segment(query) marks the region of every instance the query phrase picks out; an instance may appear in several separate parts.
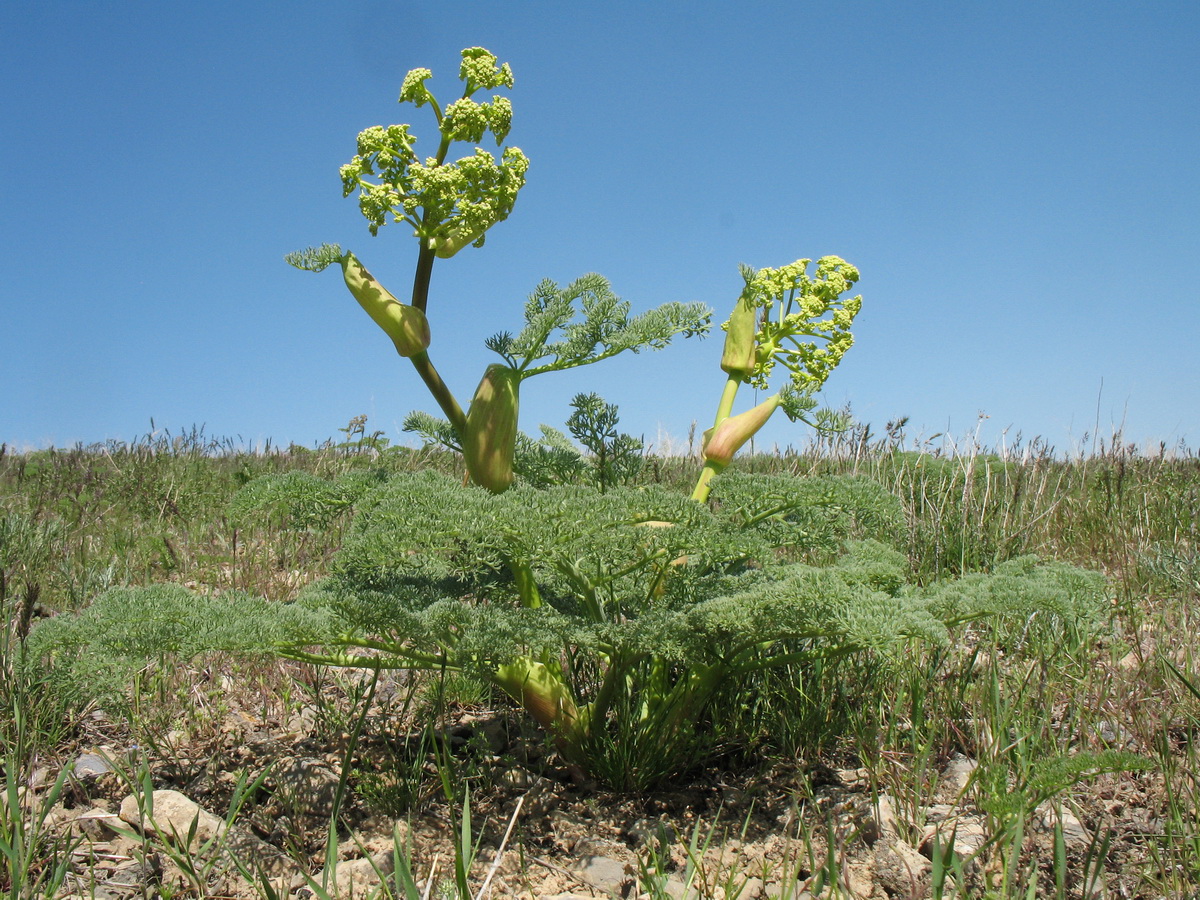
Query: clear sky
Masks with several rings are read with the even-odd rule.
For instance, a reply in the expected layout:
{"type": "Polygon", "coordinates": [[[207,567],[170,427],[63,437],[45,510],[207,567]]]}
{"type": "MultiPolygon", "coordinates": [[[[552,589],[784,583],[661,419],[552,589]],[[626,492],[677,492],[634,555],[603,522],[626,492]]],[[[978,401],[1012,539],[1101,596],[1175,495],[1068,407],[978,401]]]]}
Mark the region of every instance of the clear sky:
{"type": "MultiPolygon", "coordinates": [[[[461,48],[484,45],[515,70],[513,143],[531,157],[530,177],[511,217],[491,230],[485,245],[435,266],[430,304],[434,359],[464,406],[491,355],[481,344],[493,332],[520,328],[522,302],[538,281],[601,272],[638,311],[671,300],[708,302],[723,320],[740,290],[739,263],[760,267],[836,253],[861,268],[864,305],[854,330],[858,341],[828,383],[823,400],[876,427],[908,415],[910,438],[979,433],[991,445],[1039,435],[1065,453],[1119,426],[1141,447],[1200,441],[1200,2],[1029,2],[455,2],[63,2],[0,5],[0,235],[8,262],[0,271],[0,440],[18,448],[136,438],[154,426],[278,444],[320,442],[359,413],[394,440],[410,409],[437,410],[416,377],[347,294],[335,269],[315,276],[284,265],[284,253],[328,241],[352,249],[395,294],[407,297],[417,245],[404,226],[387,226],[374,239],[337,177],[363,127],[409,122],[433,144],[430,112],[395,102],[405,72],[428,66],[435,95],[453,96],[461,48]]],[[[564,424],[574,392],[593,389],[621,407],[622,427],[653,442],[710,424],[722,383],[720,335],[525,383],[521,428],[564,424]]],[[[803,443],[806,430],[779,419],[759,442],[803,443]]]]}

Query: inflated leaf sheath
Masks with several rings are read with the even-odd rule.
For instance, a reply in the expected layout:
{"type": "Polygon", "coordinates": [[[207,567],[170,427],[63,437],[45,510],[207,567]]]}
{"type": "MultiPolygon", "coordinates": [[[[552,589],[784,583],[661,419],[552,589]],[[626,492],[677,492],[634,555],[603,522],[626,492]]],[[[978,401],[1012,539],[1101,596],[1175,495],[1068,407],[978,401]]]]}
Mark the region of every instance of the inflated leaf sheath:
{"type": "Polygon", "coordinates": [[[342,256],[342,267],[345,281],[350,291],[373,320],[392,340],[399,354],[404,357],[410,357],[427,349],[430,343],[430,331],[428,321],[424,313],[415,306],[402,303],[382,286],[351,252],[342,256]]]}
{"type": "Polygon", "coordinates": [[[454,229],[449,236],[440,239],[431,238],[429,243],[438,258],[445,259],[451,258],[461,249],[479,239],[486,229],[482,228],[473,230],[464,226],[454,229]]]}
{"type": "Polygon", "coordinates": [[[728,466],[737,451],[759,431],[780,404],[779,395],[775,395],[752,409],[738,415],[727,418],[714,428],[706,431],[703,448],[704,459],[708,462],[721,467],[728,466]]]}
{"type": "Polygon", "coordinates": [[[727,332],[721,362],[721,369],[729,374],[743,379],[749,376],[754,370],[756,359],[757,309],[750,298],[748,288],[739,298],[726,328],[727,332]]]}
{"type": "Polygon", "coordinates": [[[517,432],[520,373],[507,365],[493,364],[488,367],[476,391],[466,416],[466,432],[463,436],[463,451],[466,465],[472,481],[495,493],[501,493],[511,486],[514,477],[513,462],[517,432]]]}

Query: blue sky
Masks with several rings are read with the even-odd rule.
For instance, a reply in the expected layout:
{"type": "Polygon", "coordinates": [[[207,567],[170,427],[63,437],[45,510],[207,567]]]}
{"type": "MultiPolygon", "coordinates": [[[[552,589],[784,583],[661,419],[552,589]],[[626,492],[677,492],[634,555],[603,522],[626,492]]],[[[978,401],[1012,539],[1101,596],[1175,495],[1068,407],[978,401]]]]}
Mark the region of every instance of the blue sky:
{"type": "MultiPolygon", "coordinates": [[[[195,426],[247,442],[316,444],[360,413],[395,440],[408,410],[435,409],[416,377],[348,295],[335,271],[312,276],[284,265],[285,252],[328,241],[352,249],[395,294],[407,296],[417,244],[401,225],[372,236],[337,178],[361,128],[409,121],[432,144],[430,112],[395,103],[403,74],[418,65],[433,69],[432,90],[453,96],[460,49],[482,44],[515,70],[513,143],[533,164],[513,215],[476,248],[435,266],[429,307],[437,366],[465,405],[491,355],[481,344],[490,333],[520,328],[522,301],[538,281],[601,272],[638,311],[669,300],[708,302],[723,320],[740,290],[739,262],[761,267],[836,253],[861,268],[864,303],[852,348],[822,397],[876,427],[908,415],[910,438],[979,435],[992,446],[1038,435],[1067,453],[1120,426],[1139,447],[1200,443],[1200,62],[1200,4],[1089,2],[590,3],[228,2],[48,2],[0,8],[0,237],[8,255],[0,277],[0,440],[18,448],[135,438],[154,425],[177,432],[195,426]]],[[[654,442],[709,425],[722,384],[719,336],[526,382],[521,428],[564,424],[574,393],[593,389],[620,406],[623,428],[654,442]]],[[[806,429],[773,421],[759,443],[802,444],[806,429]]]]}

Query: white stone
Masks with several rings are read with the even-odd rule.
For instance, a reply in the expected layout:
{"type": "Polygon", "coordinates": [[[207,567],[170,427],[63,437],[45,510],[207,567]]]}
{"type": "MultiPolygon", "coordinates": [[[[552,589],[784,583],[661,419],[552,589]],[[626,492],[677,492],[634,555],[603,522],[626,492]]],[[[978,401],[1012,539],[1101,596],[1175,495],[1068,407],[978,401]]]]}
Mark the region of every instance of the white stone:
{"type": "Polygon", "coordinates": [[[978,766],[978,762],[961,754],[957,754],[950,759],[940,776],[937,789],[937,797],[940,801],[953,803],[963,796],[978,766]]]}
{"type": "Polygon", "coordinates": [[[331,878],[323,873],[316,878],[317,883],[333,886],[336,890],[334,895],[340,897],[368,897],[381,883],[381,876],[386,877],[394,871],[394,857],[392,851],[384,851],[367,858],[361,858],[337,863],[331,878]]]}
{"type": "Polygon", "coordinates": [[[921,855],[919,851],[902,841],[896,841],[876,849],[874,857],[874,880],[892,896],[921,896],[932,870],[931,862],[921,855]]]}
{"type": "Polygon", "coordinates": [[[1044,803],[1038,807],[1033,818],[1034,827],[1041,832],[1050,833],[1054,831],[1056,824],[1061,824],[1064,842],[1068,848],[1079,848],[1086,847],[1091,841],[1091,837],[1081,821],[1069,810],[1048,803],[1044,803]]]}
{"type": "Polygon", "coordinates": [[[921,848],[924,855],[931,855],[935,838],[943,849],[953,834],[953,852],[961,862],[967,863],[986,841],[987,837],[982,821],[975,816],[964,816],[954,819],[949,819],[926,828],[921,843],[921,848]]]}
{"type": "Polygon", "coordinates": [[[182,793],[172,790],[155,790],[152,795],[152,809],[147,808],[143,819],[137,795],[131,795],[122,800],[119,819],[181,846],[196,825],[191,842],[185,847],[189,853],[197,853],[202,849],[226,851],[252,867],[259,868],[278,884],[289,885],[298,873],[294,863],[282,852],[245,829],[236,827],[228,829],[225,821],[200,806],[182,793]]]}
{"type": "Polygon", "coordinates": [[[225,829],[224,821],[206,810],[178,791],[170,790],[154,790],[143,820],[137,795],[129,795],[122,803],[120,809],[120,819],[139,828],[149,828],[162,837],[177,843],[185,840],[195,822],[195,834],[187,849],[194,851],[213,838],[222,835],[225,829]]]}

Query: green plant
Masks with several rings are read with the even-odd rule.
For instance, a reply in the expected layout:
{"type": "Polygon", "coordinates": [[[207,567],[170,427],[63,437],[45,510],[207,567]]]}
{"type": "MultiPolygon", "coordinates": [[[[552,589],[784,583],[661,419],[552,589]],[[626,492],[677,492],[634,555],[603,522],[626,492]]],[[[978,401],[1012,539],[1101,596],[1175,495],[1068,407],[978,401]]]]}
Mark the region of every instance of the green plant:
{"type": "MultiPolygon", "coordinates": [[[[110,823],[110,827],[117,833],[135,843],[143,860],[149,859],[154,853],[161,853],[171,861],[185,884],[184,890],[198,897],[208,896],[210,883],[218,871],[242,868],[244,874],[251,874],[235,853],[235,822],[245,806],[270,774],[269,766],[252,782],[245,771],[239,772],[234,783],[227,813],[224,819],[215,819],[199,810],[183,831],[174,823],[158,820],[155,811],[155,791],[152,774],[146,759],[142,757],[135,772],[118,766],[113,769],[117,777],[129,788],[136,807],[137,817],[136,829],[110,823]]],[[[269,879],[263,874],[260,881],[271,890],[269,879]]]]}
{"type": "Polygon", "coordinates": [[[63,539],[63,529],[57,520],[39,521],[15,511],[0,511],[0,624],[0,743],[18,759],[56,745],[72,728],[81,695],[67,686],[54,684],[29,656],[26,641],[37,612],[41,609],[40,598],[51,561],[63,539]]]}
{"type": "Polygon", "coordinates": [[[923,590],[907,583],[905,559],[876,541],[847,541],[852,522],[878,522],[888,496],[858,481],[817,483],[783,479],[773,491],[752,476],[729,476],[730,499],[713,510],[670,491],[615,487],[603,495],[581,487],[520,488],[498,496],[433,473],[397,476],[360,499],[353,529],[329,577],[292,604],[270,604],[230,595],[200,599],[178,589],[110,592],[77,619],[47,623],[35,636],[62,659],[84,640],[105,656],[221,649],[272,649],[297,659],[337,666],[470,671],[505,691],[548,731],[569,763],[617,787],[638,788],[671,776],[711,751],[703,724],[711,703],[727,686],[736,697],[762,672],[798,662],[866,651],[888,656],[910,639],[946,642],[945,623],[1021,608],[1052,618],[1085,615],[1104,595],[1099,577],[1065,567],[1021,561],[1020,567],[923,590]],[[806,550],[820,550],[833,564],[816,567],[786,558],[806,550]]]}
{"type": "MultiPolygon", "coordinates": [[[[420,242],[411,301],[395,297],[350,253],[330,244],[289,257],[300,268],[319,270],[337,262],[350,293],[425,381],[445,417],[410,416],[412,428],[461,453],[474,487],[445,474],[395,474],[405,457],[356,416],[340,443],[270,461],[243,456],[228,468],[206,467],[195,437],[110,454],[101,464],[81,452],[30,459],[38,522],[61,518],[77,537],[98,526],[111,504],[94,474],[111,463],[120,499],[154,527],[123,546],[142,540],[158,555],[129,579],[149,582],[166,573],[222,590],[194,593],[175,586],[107,590],[79,616],[64,616],[35,628],[12,671],[120,694],[120,675],[151,659],[161,672],[177,659],[214,649],[276,653],[317,663],[374,670],[434,670],[502,690],[541,725],[571,768],[619,788],[640,790],[729,747],[762,746],[767,716],[793,716],[783,742],[822,749],[851,722],[882,735],[913,764],[908,795],[915,814],[940,753],[971,738],[988,753],[978,781],[1011,891],[1031,876],[1020,853],[1029,803],[1058,793],[1098,767],[1126,765],[1113,757],[1073,756],[1027,718],[1039,705],[1018,690],[1019,713],[995,701],[972,720],[963,714],[973,667],[942,668],[952,638],[990,640],[992,656],[1045,661],[1047,645],[1082,655],[1108,597],[1098,575],[1022,555],[1033,548],[1076,560],[1100,546],[1107,561],[1138,559],[1122,542],[1163,543],[1158,584],[1194,588],[1187,516],[1149,492],[1137,503],[1137,465],[1122,454],[1086,471],[977,451],[950,459],[903,451],[903,423],[889,425],[886,444],[871,447],[868,428],[832,438],[843,417],[816,409],[814,395],[847,350],[861,298],[843,299],[859,272],[837,256],[759,271],[743,268],[745,285],[729,322],[721,363],[726,380],[691,501],[674,490],[637,484],[638,442],[616,432],[616,409],[594,395],[577,395],[568,429],[589,455],[549,428],[535,441],[517,430],[523,380],[706,331],[709,313],[697,304],[670,304],[636,316],[600,275],[539,284],[525,306],[523,328],[487,340],[501,361],[487,368],[465,412],[429,358],[436,334],[427,314],[433,262],[456,254],[510,214],[528,162],[512,147],[497,159],[479,147],[458,162],[447,162],[452,144],[506,139],[512,109],[502,97],[478,104],[473,94],[512,85],[511,71],[478,47],[463,53],[464,97],[443,109],[426,87],[427,69],[408,74],[400,100],[433,108],[440,134],[437,154],[420,161],[407,125],[366,130],[342,176],[346,195],[356,192],[372,233],[388,221],[410,225],[420,242]],[[251,582],[188,577],[202,558],[218,573],[226,561],[214,538],[179,530],[197,510],[227,512],[233,563],[246,559],[245,542],[319,534],[330,548],[347,536],[325,579],[277,604],[226,589],[251,582]],[[836,452],[815,460],[785,454],[745,461],[772,475],[739,473],[733,457],[777,409],[822,428],[836,452]],[[791,371],[790,383],[749,412],[733,414],[741,384],[767,390],[776,364],[791,371]],[[901,710],[880,728],[879,719],[889,678],[903,683],[901,710]],[[928,686],[949,672],[955,681],[940,704],[928,686]],[[795,477],[819,469],[865,477],[795,477]],[[106,686],[91,678],[97,659],[108,668],[106,686]],[[875,710],[847,709],[866,697],[875,710]]],[[[441,771],[450,805],[460,808],[454,890],[466,897],[474,848],[469,795],[452,785],[452,767],[443,755],[441,771]]],[[[840,890],[843,833],[824,818],[824,857],[807,839],[809,887],[840,890]]],[[[106,560],[83,538],[76,545],[88,563],[73,589],[81,599],[104,580],[106,560]]],[[[934,862],[962,884],[962,866],[951,847],[934,862]]],[[[396,886],[413,897],[417,881],[408,865],[396,886]]],[[[1023,673],[1056,685],[1058,672],[1031,667],[1023,673]]],[[[316,573],[330,557],[296,557],[316,573]]],[[[1188,795],[1181,790],[1174,815],[1183,819],[1188,795]]],[[[996,673],[995,695],[1015,686],[996,673]]]]}
{"type": "Polygon", "coordinates": [[[696,822],[684,851],[684,865],[674,885],[667,874],[672,860],[667,834],[661,829],[655,840],[650,841],[638,859],[638,885],[640,892],[656,900],[666,900],[673,897],[702,898],[721,896],[729,900],[737,900],[745,890],[749,877],[734,870],[723,872],[706,858],[715,838],[720,815],[719,809],[711,824],[705,829],[701,820],[696,822]]]}
{"type": "MultiPolygon", "coordinates": [[[[566,424],[569,432],[587,452],[586,457],[563,432],[544,424],[540,428],[540,437],[536,439],[522,433],[516,434],[513,470],[525,483],[538,487],[589,481],[602,492],[614,484],[632,482],[641,471],[644,460],[644,446],[641,440],[615,430],[619,420],[617,405],[606,402],[596,393],[579,393],[570,401],[573,411],[566,424]]],[[[421,412],[414,412],[405,419],[403,430],[417,434],[430,444],[461,453],[457,435],[446,421],[421,412]]]]}
{"type": "Polygon", "coordinates": [[[61,768],[55,780],[45,791],[39,791],[30,781],[31,770],[21,760],[7,752],[4,759],[3,783],[0,787],[0,887],[6,900],[56,896],[63,885],[71,866],[71,853],[79,839],[63,834],[56,835],[51,830],[48,819],[66,787],[70,772],[68,767],[61,768]]]}
{"type": "Polygon", "coordinates": [[[571,403],[573,411],[566,424],[572,435],[590,454],[590,468],[593,481],[602,492],[614,485],[632,481],[640,471],[643,463],[643,442],[629,435],[617,432],[616,427],[619,421],[617,407],[604,401],[597,393],[576,394],[571,403]]]}

